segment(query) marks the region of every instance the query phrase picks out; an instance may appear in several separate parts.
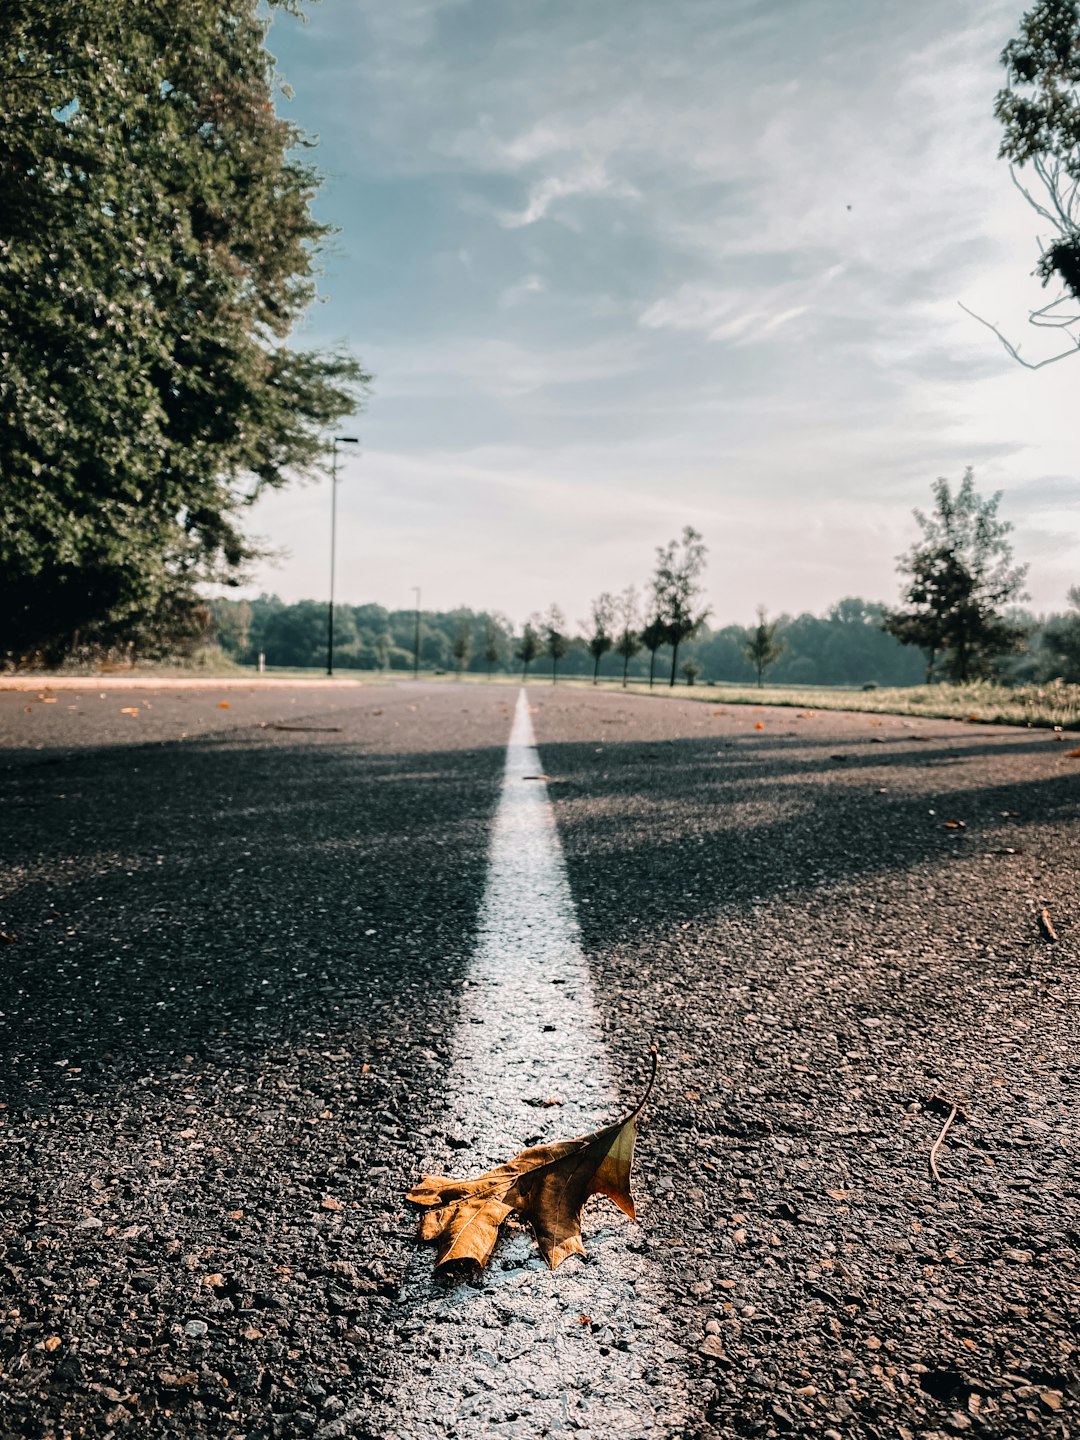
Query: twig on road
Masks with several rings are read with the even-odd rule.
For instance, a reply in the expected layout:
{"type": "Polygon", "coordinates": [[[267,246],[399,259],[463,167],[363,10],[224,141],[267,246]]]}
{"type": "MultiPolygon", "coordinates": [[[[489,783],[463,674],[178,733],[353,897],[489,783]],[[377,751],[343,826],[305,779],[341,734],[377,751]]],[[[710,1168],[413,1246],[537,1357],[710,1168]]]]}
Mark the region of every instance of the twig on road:
{"type": "Polygon", "coordinates": [[[937,1164],[937,1156],[947,1135],[959,1112],[959,1106],[953,1104],[949,1114],[938,1136],[929,1153],[929,1168],[932,1180],[939,1185],[943,1183],[937,1164]]]}
{"type": "Polygon", "coordinates": [[[1051,919],[1048,909],[1044,906],[1039,913],[1038,920],[1043,936],[1047,941],[1056,942],[1059,938],[1051,919]]]}

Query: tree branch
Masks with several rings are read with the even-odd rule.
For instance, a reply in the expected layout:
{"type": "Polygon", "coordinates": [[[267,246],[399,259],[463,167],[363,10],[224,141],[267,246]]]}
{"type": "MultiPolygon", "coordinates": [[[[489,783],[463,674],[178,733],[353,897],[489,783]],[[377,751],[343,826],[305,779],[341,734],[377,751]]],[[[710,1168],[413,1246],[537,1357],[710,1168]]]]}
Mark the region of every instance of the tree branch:
{"type": "MultiPolygon", "coordinates": [[[[1038,370],[1074,355],[1080,350],[1080,340],[1074,340],[1073,348],[1036,362],[1030,361],[1021,356],[1017,347],[992,323],[982,317],[958,300],[959,307],[979,323],[990,330],[999,340],[1006,351],[1017,363],[1030,370],[1038,370]]],[[[1032,319],[1043,312],[1032,312],[1032,319]]]]}

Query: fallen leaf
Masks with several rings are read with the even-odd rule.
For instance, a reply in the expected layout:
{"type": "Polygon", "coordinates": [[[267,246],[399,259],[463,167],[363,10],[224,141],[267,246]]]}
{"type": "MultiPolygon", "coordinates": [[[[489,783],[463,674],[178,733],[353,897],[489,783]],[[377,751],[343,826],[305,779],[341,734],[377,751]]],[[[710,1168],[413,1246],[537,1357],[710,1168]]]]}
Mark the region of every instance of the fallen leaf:
{"type": "Polygon", "coordinates": [[[1076,758],[1080,759],[1080,746],[1066,753],[1066,758],[1076,758]]]}
{"type": "Polygon", "coordinates": [[[138,707],[123,707],[120,712],[120,713],[133,716],[138,716],[140,712],[138,707]]]}
{"type": "Polygon", "coordinates": [[[231,708],[231,702],[225,700],[217,702],[217,708],[231,708]]]}
{"type": "Polygon", "coordinates": [[[515,1211],[533,1230],[539,1247],[551,1270],[572,1254],[585,1254],[580,1231],[580,1212],[591,1195],[604,1194],[632,1219],[636,1216],[629,1182],[638,1118],[649,1096],[656,1073],[656,1051],[652,1053],[652,1072],[642,1099],[626,1119],[587,1135],[563,1142],[526,1149],[505,1164],[471,1179],[425,1175],[406,1198],[427,1208],[418,1225],[419,1239],[438,1242],[436,1269],[448,1267],[483,1268],[492,1255],[503,1221],[515,1211]]]}
{"type": "Polygon", "coordinates": [[[50,1353],[56,1350],[62,1343],[60,1336],[53,1335],[44,1340],[44,1349],[50,1353]]]}
{"type": "Polygon", "coordinates": [[[966,822],[955,820],[948,820],[943,823],[943,828],[956,829],[962,829],[966,828],[966,822]]]}
{"type": "Polygon", "coordinates": [[[327,1196],[321,1202],[321,1208],[328,1211],[340,1212],[345,1209],[344,1204],[339,1200],[333,1197],[327,1196]]]}
{"type": "Polygon", "coordinates": [[[840,1201],[846,1200],[852,1192],[848,1190],[830,1189],[825,1192],[829,1197],[835,1200],[840,1201]]]}
{"type": "Polygon", "coordinates": [[[237,1209],[229,1212],[229,1218],[234,1221],[237,1221],[243,1218],[244,1214],[243,1209],[237,1209]]]}
{"type": "Polygon", "coordinates": [[[56,697],[49,697],[43,696],[39,697],[42,703],[47,704],[53,704],[57,703],[56,697]]]}
{"type": "Polygon", "coordinates": [[[765,724],[760,721],[757,722],[755,722],[754,730],[765,730],[765,724]]]}

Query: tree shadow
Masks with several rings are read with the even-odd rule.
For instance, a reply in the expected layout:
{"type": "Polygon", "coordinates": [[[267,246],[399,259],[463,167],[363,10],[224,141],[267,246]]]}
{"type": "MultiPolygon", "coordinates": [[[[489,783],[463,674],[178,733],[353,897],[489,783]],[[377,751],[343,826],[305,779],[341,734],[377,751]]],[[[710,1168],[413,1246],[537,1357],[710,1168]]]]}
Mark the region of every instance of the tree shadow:
{"type": "MultiPolygon", "coordinates": [[[[444,1054],[473,945],[505,752],[501,745],[380,754],[330,735],[257,744],[220,736],[179,744],[93,750],[30,761],[22,752],[0,752],[7,818],[0,849],[7,876],[0,928],[18,938],[0,949],[5,972],[0,1062],[7,1102],[39,1107],[127,1084],[190,1061],[252,1062],[276,1047],[363,1033],[371,1046],[403,1033],[435,1055],[444,1054]]],[[[626,739],[541,744],[586,946],[611,945],[779,893],[935,862],[943,868],[978,845],[992,846],[1004,810],[1014,837],[1031,824],[1078,818],[1080,787],[1058,778],[966,785],[949,765],[948,814],[930,814],[926,789],[888,788],[888,773],[1007,756],[1029,737],[1012,737],[974,737],[958,746],[811,737],[706,737],[655,742],[626,739]],[[943,828],[954,814],[966,828],[943,828]]]]}
{"type": "Polygon", "coordinates": [[[973,854],[1005,855],[1022,849],[1027,828],[1080,819],[1080,775],[1067,774],[1019,779],[1008,762],[1030,744],[1042,755],[1052,748],[1048,739],[1017,732],[1007,738],[965,736],[950,744],[821,737],[707,737],[656,742],[550,743],[541,746],[586,945],[610,946],[735,906],[747,906],[776,895],[873,875],[905,872],[928,862],[941,866],[942,883],[947,884],[950,863],[973,854]]]}
{"type": "Polygon", "coordinates": [[[18,938],[0,946],[4,975],[0,1045],[3,1100],[37,1108],[130,1084],[190,1060],[242,1065],[273,1049],[362,1031],[367,1045],[412,1026],[412,1042],[437,1048],[454,1014],[450,998],[469,961],[486,872],[491,817],[501,781],[503,747],[379,755],[330,736],[258,744],[224,738],[68,754],[51,764],[0,751],[4,798],[0,858],[5,870],[0,929],[18,938]]]}

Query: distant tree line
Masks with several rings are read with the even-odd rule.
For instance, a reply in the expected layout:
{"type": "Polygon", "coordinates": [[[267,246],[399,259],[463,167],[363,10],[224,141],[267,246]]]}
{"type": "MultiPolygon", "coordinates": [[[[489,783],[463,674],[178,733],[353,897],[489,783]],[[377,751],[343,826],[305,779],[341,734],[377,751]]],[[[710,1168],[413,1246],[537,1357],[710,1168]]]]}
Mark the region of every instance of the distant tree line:
{"type": "MultiPolygon", "coordinates": [[[[838,601],[824,615],[770,616],[759,604],[754,625],[712,628],[700,599],[707,552],[702,536],[692,528],[656,551],[656,565],[643,600],[633,584],[617,596],[605,591],[592,602],[588,617],[573,628],[557,604],[530,616],[518,631],[503,614],[465,610],[423,613],[416,649],[417,619],[414,610],[389,611],[375,605],[337,607],[338,666],[368,669],[537,674],[568,677],[614,678],[694,684],[700,680],[783,685],[905,686],[942,679],[962,682],[991,676],[1013,682],[1059,678],[1080,683],[1080,586],[1069,591],[1070,612],[1040,618],[1020,609],[1027,567],[1014,564],[1008,523],[998,517],[1000,493],[985,499],[977,493],[970,468],[954,492],[945,478],[933,483],[933,512],[914,511],[922,538],[897,562],[905,584],[902,606],[893,609],[852,596],[838,601]]],[[[328,613],[323,602],[302,601],[290,606],[265,594],[256,601],[212,602],[218,642],[227,655],[249,664],[261,655],[269,666],[312,667],[321,665],[328,613]]]]}
{"type": "MultiPolygon", "coordinates": [[[[779,685],[916,685],[926,680],[925,659],[917,649],[903,645],[881,627],[888,612],[885,605],[847,596],[821,614],[780,615],[772,622],[781,654],[766,668],[765,679],[779,685]]],[[[422,612],[421,665],[425,673],[522,674],[551,677],[553,664],[541,632],[527,623],[517,630],[504,615],[461,609],[422,612]],[[531,633],[532,647],[526,662],[521,656],[531,633]]],[[[262,652],[269,667],[323,668],[326,656],[326,602],[301,601],[288,605],[270,594],[253,600],[211,600],[216,643],[228,658],[253,666],[262,652]]],[[[414,667],[414,612],[369,604],[337,608],[336,629],[343,643],[335,649],[335,668],[404,673],[414,667]]],[[[1080,682],[1080,587],[1075,587],[1069,612],[1040,617],[1016,609],[1011,616],[1027,633],[1026,649],[1008,656],[999,673],[1015,682],[1060,678],[1080,682]]],[[[757,668],[748,651],[756,639],[757,624],[710,627],[706,622],[693,640],[679,650],[694,667],[694,683],[714,681],[756,684],[757,668]]],[[[597,656],[589,645],[596,632],[565,635],[567,647],[554,663],[559,677],[585,679],[648,681],[651,654],[643,648],[622,652],[623,635],[616,632],[614,645],[597,656]]],[[[656,670],[670,674],[672,647],[661,644],[655,653],[656,670]]]]}

